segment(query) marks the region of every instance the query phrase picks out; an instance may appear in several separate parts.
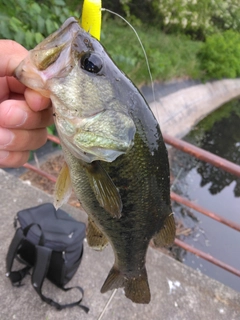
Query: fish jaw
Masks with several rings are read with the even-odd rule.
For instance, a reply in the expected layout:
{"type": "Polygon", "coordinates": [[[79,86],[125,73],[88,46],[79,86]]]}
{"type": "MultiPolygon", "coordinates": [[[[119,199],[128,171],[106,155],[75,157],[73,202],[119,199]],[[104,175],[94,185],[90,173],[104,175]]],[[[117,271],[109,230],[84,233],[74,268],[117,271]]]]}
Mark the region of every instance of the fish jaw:
{"type": "Polygon", "coordinates": [[[23,60],[15,70],[14,75],[16,79],[17,79],[27,87],[32,89],[38,92],[44,96],[49,98],[50,96],[50,91],[46,89],[46,80],[43,76],[42,72],[41,72],[33,65],[30,57],[28,56],[27,58],[23,60]]]}
{"type": "Polygon", "coordinates": [[[50,93],[49,80],[66,76],[71,71],[72,59],[69,53],[71,46],[72,39],[73,39],[79,30],[78,20],[69,17],[59,29],[44,40],[32,50],[30,50],[28,55],[19,65],[15,70],[14,75],[21,83],[47,97],[50,97],[50,93]]]}

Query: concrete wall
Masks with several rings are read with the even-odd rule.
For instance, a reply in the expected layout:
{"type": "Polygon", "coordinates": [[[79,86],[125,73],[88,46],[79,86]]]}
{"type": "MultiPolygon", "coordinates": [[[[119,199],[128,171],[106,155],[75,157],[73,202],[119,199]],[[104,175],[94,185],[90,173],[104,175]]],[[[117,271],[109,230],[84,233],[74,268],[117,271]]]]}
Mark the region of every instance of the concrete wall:
{"type": "Polygon", "coordinates": [[[240,79],[228,79],[211,82],[205,84],[201,84],[177,91],[177,92],[161,98],[157,99],[157,101],[151,103],[150,106],[159,122],[161,127],[162,132],[180,138],[187,134],[199,121],[225,103],[240,96],[240,79]]]}

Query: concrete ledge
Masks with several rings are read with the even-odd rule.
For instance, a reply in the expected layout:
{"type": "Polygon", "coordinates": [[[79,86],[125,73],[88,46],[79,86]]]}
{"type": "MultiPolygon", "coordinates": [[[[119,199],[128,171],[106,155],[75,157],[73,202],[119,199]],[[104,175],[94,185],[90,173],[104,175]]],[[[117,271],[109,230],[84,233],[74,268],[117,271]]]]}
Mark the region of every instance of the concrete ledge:
{"type": "MultiPolygon", "coordinates": [[[[41,191],[26,184],[0,169],[0,202],[1,206],[0,223],[0,299],[1,303],[0,320],[16,319],[21,320],[54,320],[58,319],[77,320],[85,319],[96,320],[103,309],[112,292],[102,295],[99,291],[113,263],[113,256],[110,246],[102,252],[95,252],[85,244],[85,251],[82,263],[77,273],[68,285],[81,285],[85,291],[84,304],[91,308],[88,315],[76,307],[69,309],[58,311],[42,302],[30,284],[30,276],[23,281],[25,285],[19,288],[12,287],[9,280],[5,276],[5,259],[7,250],[14,233],[13,218],[19,210],[37,205],[44,202],[51,202],[52,198],[41,191]]],[[[235,320],[240,319],[240,294],[229,288],[201,274],[165,255],[149,247],[147,258],[147,267],[152,297],[150,305],[137,305],[126,299],[122,290],[118,291],[102,319],[114,320],[139,319],[188,320],[212,319],[235,320]]],[[[78,292],[73,290],[66,294],[47,281],[45,281],[43,291],[46,295],[64,303],[72,301],[77,298],[78,292]]],[[[66,205],[64,209],[77,219],[86,221],[86,215],[82,212],[66,205]]]]}
{"type": "Polygon", "coordinates": [[[225,103],[240,96],[240,79],[227,79],[218,81],[210,82],[205,84],[201,84],[177,91],[164,97],[160,98],[155,102],[150,103],[150,107],[158,120],[160,124],[162,132],[180,138],[187,134],[192,128],[195,125],[202,119],[225,103]]]}

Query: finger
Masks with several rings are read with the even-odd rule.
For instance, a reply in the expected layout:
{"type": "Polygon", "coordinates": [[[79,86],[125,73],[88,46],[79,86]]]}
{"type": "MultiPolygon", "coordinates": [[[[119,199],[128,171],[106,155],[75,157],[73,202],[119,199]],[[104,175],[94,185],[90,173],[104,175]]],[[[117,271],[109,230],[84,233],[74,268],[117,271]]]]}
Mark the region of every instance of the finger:
{"type": "Polygon", "coordinates": [[[11,92],[22,93],[25,91],[25,97],[30,107],[32,107],[34,111],[38,111],[44,109],[48,107],[50,103],[49,99],[44,97],[30,89],[25,90],[26,87],[13,77],[12,77],[16,68],[23,59],[27,56],[28,52],[26,49],[16,42],[11,40],[0,40],[1,51],[0,52],[0,77],[7,77],[0,79],[0,85],[1,89],[0,96],[0,102],[9,97],[1,97],[1,93],[9,94],[9,88],[11,92]]]}
{"type": "Polygon", "coordinates": [[[0,94],[0,102],[1,102],[9,98],[10,98],[12,93],[21,94],[23,94],[25,90],[26,87],[25,86],[15,79],[11,77],[3,77],[1,78],[0,79],[0,89],[1,87],[0,94]]]}
{"type": "Polygon", "coordinates": [[[25,48],[16,42],[11,40],[0,40],[1,51],[0,52],[0,77],[8,76],[12,76],[14,72],[14,71],[21,61],[27,56],[28,52],[25,48]]]}
{"type": "Polygon", "coordinates": [[[47,109],[37,112],[32,111],[24,100],[20,101],[16,100],[6,100],[0,104],[0,127],[6,128],[10,128],[33,129],[45,128],[53,123],[52,108],[47,109]]]}
{"type": "Polygon", "coordinates": [[[27,130],[17,130],[13,129],[11,130],[3,128],[0,128],[0,150],[13,151],[25,151],[34,150],[39,148],[45,144],[47,140],[47,130],[45,129],[27,130]]]}
{"type": "Polygon", "coordinates": [[[21,94],[23,94],[26,88],[27,87],[16,79],[17,78],[11,77],[6,77],[7,84],[9,88],[11,94],[11,92],[13,92],[21,94]]]}
{"type": "Polygon", "coordinates": [[[51,104],[51,103],[50,99],[45,97],[41,95],[37,92],[32,90],[33,89],[26,88],[24,95],[27,103],[29,106],[33,111],[37,111],[42,110],[48,108],[51,104]]]}
{"type": "Polygon", "coordinates": [[[25,98],[23,94],[21,94],[10,92],[9,99],[12,100],[16,100],[20,101],[21,100],[25,100],[25,98]]]}
{"type": "Polygon", "coordinates": [[[28,161],[29,155],[29,151],[19,152],[18,152],[0,151],[0,168],[8,168],[15,167],[15,168],[19,167],[23,165],[28,161]]]}
{"type": "Polygon", "coordinates": [[[4,100],[9,98],[9,92],[23,93],[26,87],[13,77],[14,71],[21,61],[27,56],[28,52],[26,49],[16,42],[11,40],[0,40],[0,44],[1,48],[0,53],[0,89],[1,87],[0,96],[0,102],[4,100]]]}

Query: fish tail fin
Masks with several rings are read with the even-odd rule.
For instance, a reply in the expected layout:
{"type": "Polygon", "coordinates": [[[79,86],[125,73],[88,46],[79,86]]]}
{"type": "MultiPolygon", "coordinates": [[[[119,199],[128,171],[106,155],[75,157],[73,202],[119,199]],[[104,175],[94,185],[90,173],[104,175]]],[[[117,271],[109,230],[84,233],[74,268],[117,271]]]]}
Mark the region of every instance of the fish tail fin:
{"type": "Polygon", "coordinates": [[[136,277],[132,277],[125,280],[125,293],[126,297],[136,303],[148,304],[150,302],[151,296],[148,282],[146,269],[145,268],[141,270],[141,274],[140,274],[136,277]]]}
{"type": "Polygon", "coordinates": [[[131,300],[135,303],[149,304],[151,297],[147,276],[147,273],[145,268],[141,270],[141,274],[137,276],[131,277],[127,277],[123,274],[114,266],[113,266],[101,289],[101,294],[111,290],[119,288],[124,287],[125,292],[125,296],[131,300]]]}

